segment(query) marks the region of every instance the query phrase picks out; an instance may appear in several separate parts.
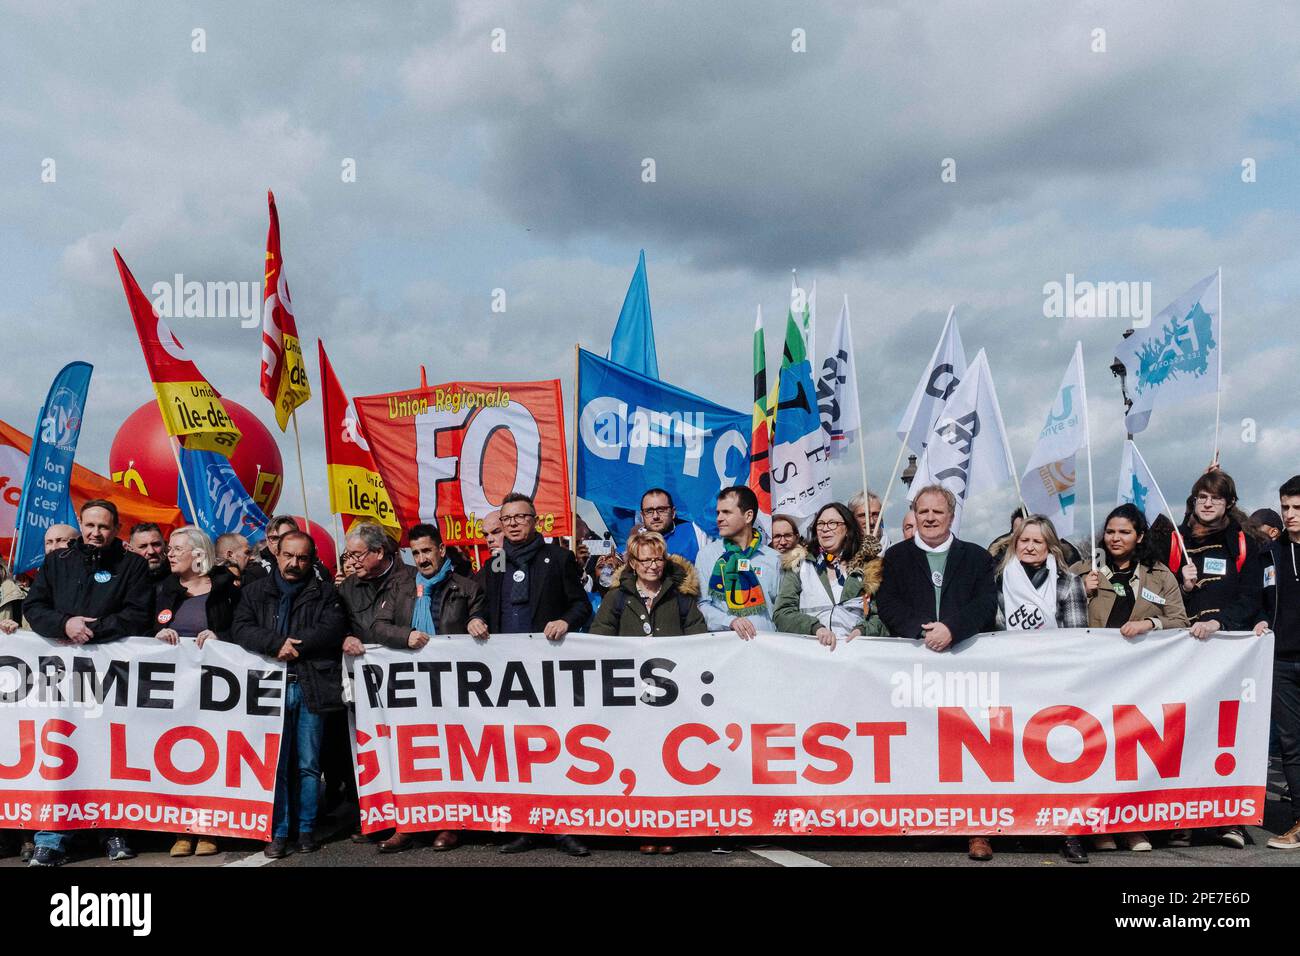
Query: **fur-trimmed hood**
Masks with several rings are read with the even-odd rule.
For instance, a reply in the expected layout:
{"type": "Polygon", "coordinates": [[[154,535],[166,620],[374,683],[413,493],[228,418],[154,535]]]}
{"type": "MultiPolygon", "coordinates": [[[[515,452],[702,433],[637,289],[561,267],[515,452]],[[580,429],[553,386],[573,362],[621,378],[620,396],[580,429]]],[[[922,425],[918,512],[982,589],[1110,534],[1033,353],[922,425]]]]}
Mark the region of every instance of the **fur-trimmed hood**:
{"type": "MultiPolygon", "coordinates": [[[[673,585],[679,593],[685,596],[698,599],[701,592],[698,574],[693,564],[679,555],[669,553],[665,573],[665,583],[673,585]]],[[[610,585],[611,590],[623,588],[631,593],[635,593],[635,573],[631,572],[626,576],[627,586],[624,588],[624,571],[629,569],[629,565],[624,565],[615,572],[610,585]]]]}
{"type": "MultiPolygon", "coordinates": [[[[867,595],[874,595],[879,588],[883,577],[883,560],[879,557],[880,549],[874,538],[868,538],[861,548],[845,565],[848,574],[861,576],[864,591],[867,595]]],[[[782,555],[782,569],[796,572],[803,561],[813,561],[806,546],[799,545],[782,555]]]]}

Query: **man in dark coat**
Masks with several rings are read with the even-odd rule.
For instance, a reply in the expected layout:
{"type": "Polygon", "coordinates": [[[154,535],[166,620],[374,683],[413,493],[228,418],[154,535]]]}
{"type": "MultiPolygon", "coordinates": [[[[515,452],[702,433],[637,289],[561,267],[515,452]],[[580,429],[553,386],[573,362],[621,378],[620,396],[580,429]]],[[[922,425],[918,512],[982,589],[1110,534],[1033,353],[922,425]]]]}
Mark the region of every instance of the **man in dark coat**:
{"type": "MultiPolygon", "coordinates": [[[[119,517],[115,506],[107,500],[89,500],[80,509],[81,540],[47,554],[24,603],[23,611],[32,629],[47,639],[69,641],[77,645],[152,633],[153,588],[147,560],[127,550],[117,536],[119,517]]],[[[45,831],[36,835],[32,866],[56,866],[65,862],[69,834],[45,831]]],[[[106,842],[109,860],[129,859],[135,856],[120,831],[109,831],[106,842]]]]}
{"type": "MultiPolygon", "coordinates": [[[[485,593],[485,615],[470,618],[466,631],[475,638],[487,639],[491,633],[520,633],[541,632],[548,640],[559,641],[570,631],[582,630],[591,618],[591,604],[580,582],[580,572],[574,554],[559,545],[546,543],[536,530],[536,511],[531,497],[513,492],[505,497],[499,513],[505,535],[502,552],[484,566],[475,577],[485,593]]],[[[585,846],[572,835],[557,835],[556,846],[573,857],[590,855],[585,846]]],[[[531,834],[521,834],[500,849],[507,854],[524,852],[536,846],[537,838],[531,834]]]]}
{"type": "Polygon", "coordinates": [[[298,852],[311,853],[320,848],[314,833],[321,787],[320,753],[325,713],[343,709],[341,654],[347,627],[346,615],[332,581],[319,579],[313,571],[316,558],[313,541],[307,533],[293,530],[280,537],[276,567],[270,575],[243,586],[232,629],[232,641],[249,650],[286,662],[285,723],[275,790],[272,839],[264,853],[272,859],[284,857],[293,823],[291,807],[297,808],[298,852]],[[291,781],[290,759],[292,750],[296,759],[291,781]],[[297,795],[291,802],[289,786],[295,786],[297,795]]]}

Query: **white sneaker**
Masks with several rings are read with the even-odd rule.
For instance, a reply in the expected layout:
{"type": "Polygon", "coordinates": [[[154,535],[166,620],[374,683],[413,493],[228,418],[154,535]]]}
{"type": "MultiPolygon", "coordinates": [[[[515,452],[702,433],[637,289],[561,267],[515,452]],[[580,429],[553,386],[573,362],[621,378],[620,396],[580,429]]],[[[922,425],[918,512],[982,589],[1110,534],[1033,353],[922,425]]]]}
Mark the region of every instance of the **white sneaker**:
{"type": "Polygon", "coordinates": [[[1124,833],[1122,837],[1128,850],[1134,852],[1148,852],[1153,849],[1152,845],[1143,833],[1139,832],[1124,833]]]}

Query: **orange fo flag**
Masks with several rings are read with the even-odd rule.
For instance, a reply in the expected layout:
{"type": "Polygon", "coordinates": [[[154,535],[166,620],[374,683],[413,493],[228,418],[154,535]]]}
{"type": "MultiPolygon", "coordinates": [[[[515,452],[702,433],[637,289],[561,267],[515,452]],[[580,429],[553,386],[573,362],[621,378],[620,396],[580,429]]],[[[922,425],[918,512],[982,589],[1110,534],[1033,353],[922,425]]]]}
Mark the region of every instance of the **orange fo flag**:
{"type": "Polygon", "coordinates": [[[326,460],[331,512],[379,522],[393,537],[401,539],[401,527],[395,510],[366,443],[358,429],[356,415],[333,370],[322,343],[318,339],[318,352],[322,390],[326,460]]]}
{"type": "Polygon", "coordinates": [[[115,248],[114,254],[150,377],[154,386],[162,417],[167,431],[189,450],[211,451],[230,457],[242,435],[225,409],[219,394],[208,382],[190,359],[184,348],[144,294],[118,252],[115,248]]]}
{"type": "Polygon", "coordinates": [[[292,304],[283,268],[278,215],[273,194],[268,189],[269,227],[265,257],[262,347],[260,382],[261,391],[274,405],[277,424],[284,431],[291,413],[311,398],[310,385],[296,327],[292,304]]]}

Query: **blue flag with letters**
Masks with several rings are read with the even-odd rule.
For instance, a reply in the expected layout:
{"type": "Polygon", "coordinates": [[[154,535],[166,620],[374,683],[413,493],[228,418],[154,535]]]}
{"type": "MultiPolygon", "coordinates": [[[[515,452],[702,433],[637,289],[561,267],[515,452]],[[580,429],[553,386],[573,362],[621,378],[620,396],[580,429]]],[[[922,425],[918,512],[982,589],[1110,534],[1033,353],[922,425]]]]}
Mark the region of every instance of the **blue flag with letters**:
{"type": "Polygon", "coordinates": [[[55,378],[39,414],[28,459],[27,470],[17,511],[17,539],[15,546],[13,573],[21,573],[38,568],[44,563],[44,532],[53,524],[78,524],[71,498],[72,468],[93,366],[84,362],[73,362],[64,367],[55,378]]]}
{"type": "Polygon", "coordinates": [[[621,549],[636,520],[642,492],[658,486],[671,494],[678,517],[692,521],[711,534],[716,534],[716,494],[724,487],[744,483],[748,475],[751,414],[726,408],[580,349],[576,476],[576,495],[594,503],[621,549]]]}
{"type": "Polygon", "coordinates": [[[237,533],[246,537],[251,544],[262,541],[269,518],[251,498],[226,457],[211,451],[192,450],[181,447],[179,451],[181,466],[190,495],[186,494],[185,486],[178,477],[177,502],[187,520],[201,529],[214,539],[225,533],[237,533]],[[198,515],[191,514],[189,499],[192,495],[198,515]]]}
{"type": "Polygon", "coordinates": [[[612,338],[608,358],[613,362],[638,372],[652,379],[659,379],[656,349],[653,330],[644,250],[641,250],[638,263],[626,295],[612,338]]]}

